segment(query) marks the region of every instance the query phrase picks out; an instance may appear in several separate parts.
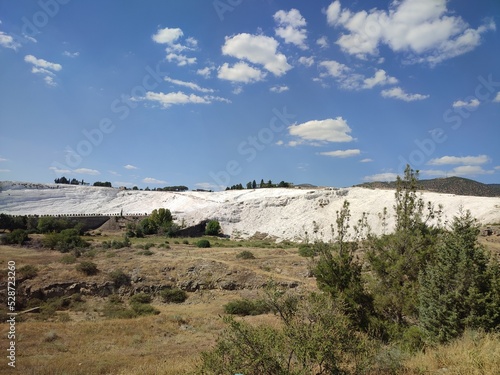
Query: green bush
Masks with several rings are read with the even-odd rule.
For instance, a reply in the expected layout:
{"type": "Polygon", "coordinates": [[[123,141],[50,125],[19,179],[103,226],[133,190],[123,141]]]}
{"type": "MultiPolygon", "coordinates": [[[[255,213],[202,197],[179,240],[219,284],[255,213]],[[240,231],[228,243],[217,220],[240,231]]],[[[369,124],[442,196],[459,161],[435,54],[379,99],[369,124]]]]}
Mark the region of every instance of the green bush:
{"type": "Polygon", "coordinates": [[[255,259],[255,257],[253,253],[249,251],[245,250],[236,255],[236,258],[239,259],[255,259]]]}
{"type": "Polygon", "coordinates": [[[196,246],[200,248],[210,248],[211,246],[209,241],[205,239],[200,239],[202,240],[197,241],[196,246]]]}
{"type": "Polygon", "coordinates": [[[118,288],[121,286],[130,284],[131,280],[130,276],[126,274],[121,270],[116,270],[114,271],[113,271],[109,274],[116,287],[118,288]]]}
{"type": "Polygon", "coordinates": [[[221,230],[221,228],[220,223],[216,220],[211,220],[206,224],[205,233],[206,235],[215,236],[219,235],[221,230]]]}
{"type": "Polygon", "coordinates": [[[132,303],[131,306],[132,310],[138,315],[156,315],[160,313],[160,311],[154,308],[154,307],[147,303],[132,303]]]}
{"type": "Polygon", "coordinates": [[[14,230],[3,237],[2,238],[2,243],[5,244],[15,244],[22,245],[27,241],[29,240],[28,232],[26,230],[22,229],[14,229],[14,230]]]}
{"type": "Polygon", "coordinates": [[[261,300],[257,300],[253,301],[247,299],[238,300],[232,301],[224,305],[224,310],[227,314],[244,316],[249,315],[257,315],[264,314],[270,311],[269,305],[265,302],[261,300]]]}
{"type": "Polygon", "coordinates": [[[25,279],[31,279],[37,276],[38,272],[38,270],[35,266],[31,265],[25,265],[18,269],[18,273],[20,274],[20,278],[25,279]]]}
{"type": "Polygon", "coordinates": [[[89,261],[85,261],[80,263],[76,266],[77,271],[81,272],[88,276],[94,275],[98,273],[97,265],[94,263],[89,261]]]}
{"type": "Polygon", "coordinates": [[[164,303],[180,303],[184,302],[187,298],[188,297],[186,292],[180,289],[165,289],[161,291],[160,295],[164,303]]]}
{"type": "Polygon", "coordinates": [[[66,254],[61,257],[60,262],[64,264],[74,264],[76,261],[76,256],[72,254],[66,254]]]}
{"type": "Polygon", "coordinates": [[[309,244],[301,244],[298,249],[298,254],[303,257],[314,257],[316,254],[317,256],[317,251],[315,250],[313,245],[309,244]]]}
{"type": "Polygon", "coordinates": [[[135,303],[146,304],[151,302],[151,297],[149,294],[143,293],[139,293],[134,295],[130,298],[130,302],[133,303],[135,303]]]}
{"type": "Polygon", "coordinates": [[[81,248],[88,247],[90,243],[88,243],[81,238],[78,229],[64,229],[59,233],[53,232],[45,235],[42,241],[43,245],[52,249],[56,249],[62,252],[68,252],[73,249],[77,248],[81,248]]]}

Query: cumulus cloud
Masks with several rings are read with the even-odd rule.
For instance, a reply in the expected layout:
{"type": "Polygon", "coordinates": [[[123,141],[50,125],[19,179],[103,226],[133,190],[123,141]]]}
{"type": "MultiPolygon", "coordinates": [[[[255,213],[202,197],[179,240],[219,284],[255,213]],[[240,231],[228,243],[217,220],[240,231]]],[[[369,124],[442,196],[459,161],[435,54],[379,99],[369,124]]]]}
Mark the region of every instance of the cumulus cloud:
{"type": "Polygon", "coordinates": [[[212,67],[204,67],[206,68],[199,69],[195,72],[199,75],[203,76],[205,78],[210,78],[212,70],[214,70],[214,68],[212,67]]]}
{"type": "Polygon", "coordinates": [[[139,101],[148,101],[155,102],[159,104],[165,109],[171,107],[172,105],[189,104],[187,103],[196,104],[209,104],[215,101],[224,102],[231,102],[227,99],[215,96],[200,96],[193,94],[188,95],[180,91],[177,92],[166,93],[158,92],[147,92],[145,97],[139,98],[134,98],[134,100],[139,101]]]}
{"type": "Polygon", "coordinates": [[[431,170],[433,169],[426,170],[421,170],[421,174],[425,175],[437,177],[460,176],[475,176],[479,175],[492,174],[496,172],[493,170],[485,170],[482,166],[478,165],[462,165],[454,168],[450,170],[431,170]]]}
{"type": "Polygon", "coordinates": [[[500,103],[500,92],[498,92],[496,96],[493,100],[493,102],[500,103]]]}
{"type": "Polygon", "coordinates": [[[429,98],[429,95],[419,94],[410,94],[405,92],[402,88],[398,87],[393,87],[395,88],[387,89],[382,91],[381,94],[384,98],[390,98],[402,100],[408,102],[422,100],[429,98]]]}
{"type": "Polygon", "coordinates": [[[167,182],[162,180],[157,179],[155,178],[147,177],[143,179],[142,182],[148,184],[167,184],[167,182]]]}
{"type": "Polygon", "coordinates": [[[211,93],[215,91],[211,89],[204,88],[195,83],[191,82],[188,82],[170,78],[171,77],[166,77],[163,79],[167,82],[177,85],[181,86],[186,87],[195,91],[197,91],[205,93],[211,93]]]}
{"type": "Polygon", "coordinates": [[[98,170],[85,168],[77,168],[79,169],[75,169],[73,172],[78,174],[93,175],[99,175],[100,173],[98,170]]]}
{"type": "Polygon", "coordinates": [[[289,87],[285,85],[278,85],[270,88],[270,91],[274,93],[281,93],[289,90],[289,87]]]}
{"type": "Polygon", "coordinates": [[[386,71],[382,69],[379,69],[375,72],[373,77],[365,77],[364,75],[354,72],[353,69],[344,64],[338,62],[334,60],[327,60],[319,63],[319,65],[323,70],[320,74],[321,78],[330,77],[335,79],[339,84],[341,88],[353,90],[367,89],[371,89],[376,86],[394,85],[399,81],[394,77],[388,75],[386,71]]]}
{"type": "Polygon", "coordinates": [[[480,105],[480,101],[479,100],[475,98],[471,98],[471,100],[467,101],[458,100],[456,101],[452,104],[453,108],[459,108],[464,107],[470,109],[478,107],[480,105]]]}
{"type": "Polygon", "coordinates": [[[369,158],[366,158],[359,161],[362,163],[374,162],[373,161],[373,160],[369,158]]]}
{"type": "Polygon", "coordinates": [[[398,176],[396,173],[389,172],[386,172],[382,173],[366,176],[362,179],[365,181],[371,182],[384,181],[394,181],[396,180],[398,176]]]}
{"type": "Polygon", "coordinates": [[[462,157],[452,156],[445,156],[437,158],[431,160],[426,164],[433,165],[451,165],[458,164],[475,165],[479,165],[484,164],[490,161],[490,158],[486,155],[479,155],[477,156],[466,156],[462,157]]]}
{"type": "Polygon", "coordinates": [[[260,81],[266,77],[266,73],[256,68],[250,66],[244,62],[239,62],[230,67],[228,63],[224,63],[218,70],[218,78],[235,82],[244,83],[250,83],[260,81]]]}
{"type": "Polygon", "coordinates": [[[62,70],[62,66],[60,64],[47,61],[43,59],[39,59],[32,55],[26,55],[23,60],[28,63],[33,65],[32,69],[32,73],[42,75],[44,80],[48,86],[56,86],[55,77],[55,72],[62,70]]]}
{"type": "Polygon", "coordinates": [[[327,48],[329,44],[328,42],[328,38],[326,36],[322,36],[316,40],[316,44],[320,46],[322,48],[327,48]]]}
{"type": "Polygon", "coordinates": [[[78,52],[74,52],[64,51],[63,53],[63,57],[64,56],[72,58],[75,58],[79,56],[81,54],[78,52]]]}
{"type": "Polygon", "coordinates": [[[277,51],[279,44],[274,38],[262,35],[253,35],[246,33],[242,33],[231,37],[227,37],[222,48],[222,54],[235,57],[241,60],[245,60],[251,63],[261,65],[267,70],[277,76],[281,76],[293,67],[288,64],[286,56],[277,51]]]}
{"type": "Polygon", "coordinates": [[[67,169],[63,169],[52,166],[48,168],[54,172],[54,173],[59,174],[64,174],[71,173],[74,171],[67,169]]]}
{"type": "Polygon", "coordinates": [[[11,49],[16,50],[20,47],[22,45],[18,42],[11,36],[1,31],[0,32],[0,46],[11,49]]]}
{"type": "Polygon", "coordinates": [[[180,28],[169,28],[167,27],[162,29],[158,29],[156,33],[152,35],[152,40],[159,44],[165,44],[167,53],[166,58],[168,62],[176,62],[178,66],[182,66],[195,64],[197,60],[195,57],[190,57],[180,52],[187,51],[192,51],[196,49],[198,43],[196,39],[189,37],[185,39],[184,43],[177,42],[185,35],[180,28]]]}
{"type": "Polygon", "coordinates": [[[130,170],[136,170],[139,168],[133,165],[128,164],[124,166],[125,169],[130,170]]]}
{"type": "Polygon", "coordinates": [[[334,119],[316,120],[309,121],[301,124],[289,126],[288,130],[290,135],[298,137],[301,141],[296,141],[298,144],[305,141],[311,143],[318,142],[322,143],[331,142],[350,142],[354,140],[350,134],[352,130],[341,116],[334,119]]]}
{"type": "Polygon", "coordinates": [[[307,57],[303,56],[298,59],[299,63],[308,67],[312,66],[314,63],[314,58],[312,57],[307,57]]]}
{"type": "Polygon", "coordinates": [[[410,62],[426,62],[433,65],[473,50],[481,43],[481,35],[490,30],[495,30],[495,23],[489,19],[476,29],[470,27],[461,17],[453,15],[447,8],[447,0],[405,0],[392,2],[389,11],[385,11],[374,8],[368,11],[353,12],[348,9],[342,9],[340,1],[336,0],[326,10],[327,21],[329,25],[342,28],[347,31],[336,42],[345,52],[363,59],[378,55],[380,46],[385,45],[395,52],[402,52],[407,54],[410,62]]]}
{"type": "Polygon", "coordinates": [[[321,152],[320,155],[334,157],[340,158],[344,158],[351,157],[359,155],[361,151],[358,149],[349,149],[345,150],[338,150],[325,152],[321,152]]]}
{"type": "Polygon", "coordinates": [[[289,44],[293,44],[304,50],[308,49],[307,44],[306,46],[307,31],[304,27],[307,25],[306,21],[297,9],[292,9],[288,12],[280,10],[273,15],[274,19],[278,25],[278,26],[275,30],[276,35],[284,39],[285,43],[289,44]]]}

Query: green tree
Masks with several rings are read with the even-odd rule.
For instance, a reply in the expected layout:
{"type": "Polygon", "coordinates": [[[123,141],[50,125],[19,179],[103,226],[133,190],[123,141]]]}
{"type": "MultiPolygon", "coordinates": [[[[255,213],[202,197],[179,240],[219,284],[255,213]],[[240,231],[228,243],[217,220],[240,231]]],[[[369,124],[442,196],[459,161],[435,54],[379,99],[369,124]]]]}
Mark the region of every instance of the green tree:
{"type": "Polygon", "coordinates": [[[433,340],[445,342],[461,335],[466,328],[491,330],[499,327],[500,302],[498,298],[498,280],[497,275],[498,263],[490,263],[490,257],[483,246],[478,243],[479,226],[468,210],[454,218],[451,226],[451,230],[445,234],[437,249],[435,262],[427,267],[420,275],[420,300],[419,309],[421,325],[433,340]]]}
{"type": "Polygon", "coordinates": [[[257,185],[255,180],[253,180],[252,183],[252,189],[256,189],[257,185]]]}
{"type": "Polygon", "coordinates": [[[215,220],[211,220],[206,224],[205,233],[206,235],[215,236],[219,235],[221,231],[221,227],[219,221],[215,220]]]}
{"type": "Polygon", "coordinates": [[[413,171],[408,164],[403,178],[397,177],[394,209],[395,215],[395,232],[377,237],[371,236],[368,245],[367,258],[374,276],[371,287],[374,297],[374,304],[377,311],[384,319],[401,327],[418,318],[418,279],[419,271],[424,268],[427,262],[432,261],[436,239],[439,228],[431,227],[427,222],[440,212],[434,210],[434,206],[425,203],[417,194],[418,171],[413,171]]]}
{"type": "Polygon", "coordinates": [[[347,315],[353,320],[353,324],[368,331],[370,316],[374,314],[372,297],[365,292],[362,277],[362,266],[360,261],[355,257],[355,253],[358,248],[358,241],[366,222],[365,215],[354,229],[355,234],[353,239],[349,234],[350,218],[349,201],[344,201],[342,209],[337,212],[336,226],[337,230],[335,241],[331,244],[316,243],[314,253],[319,253],[319,259],[313,271],[319,288],[324,291],[329,293],[333,300],[339,302],[345,309],[347,315]]]}

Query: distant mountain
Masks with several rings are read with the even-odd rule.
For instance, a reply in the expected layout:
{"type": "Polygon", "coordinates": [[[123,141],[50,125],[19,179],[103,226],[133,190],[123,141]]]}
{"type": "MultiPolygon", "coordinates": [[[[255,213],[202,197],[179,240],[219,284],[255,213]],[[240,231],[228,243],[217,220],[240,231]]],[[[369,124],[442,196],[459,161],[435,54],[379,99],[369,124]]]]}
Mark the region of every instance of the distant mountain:
{"type": "MultiPolygon", "coordinates": [[[[458,177],[450,177],[446,178],[440,178],[424,180],[419,180],[419,189],[422,190],[441,193],[471,196],[496,197],[500,196],[500,184],[485,184],[469,179],[458,177]]],[[[365,183],[355,186],[376,189],[396,189],[396,181],[391,182],[373,182],[365,183]]]]}

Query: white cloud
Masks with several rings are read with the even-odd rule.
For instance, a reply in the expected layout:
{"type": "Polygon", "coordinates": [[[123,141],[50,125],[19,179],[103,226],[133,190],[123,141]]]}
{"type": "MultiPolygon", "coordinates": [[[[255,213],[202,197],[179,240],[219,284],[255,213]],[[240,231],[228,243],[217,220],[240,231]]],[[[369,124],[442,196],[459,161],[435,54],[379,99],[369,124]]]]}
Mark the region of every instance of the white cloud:
{"type": "Polygon", "coordinates": [[[270,91],[276,93],[281,93],[289,90],[289,87],[284,85],[279,86],[278,84],[277,86],[270,87],[270,91]]]}
{"type": "Polygon", "coordinates": [[[409,94],[399,87],[393,87],[395,88],[387,89],[382,91],[381,94],[384,98],[392,98],[401,100],[409,102],[413,101],[424,100],[430,97],[428,96],[430,95],[416,94],[409,94]]]}
{"type": "Polygon", "coordinates": [[[16,41],[15,41],[13,37],[1,31],[0,32],[0,46],[11,49],[16,50],[20,47],[21,47],[21,44],[16,41]]]}
{"type": "Polygon", "coordinates": [[[73,53],[68,51],[64,51],[63,54],[64,56],[72,58],[78,57],[81,54],[78,52],[73,52],[73,53]]]}
{"type": "Polygon", "coordinates": [[[162,180],[154,179],[156,178],[147,177],[142,180],[143,183],[150,184],[167,184],[167,182],[162,180]]]}
{"type": "Polygon", "coordinates": [[[496,96],[493,100],[493,102],[500,103],[500,92],[498,92],[496,96]]]}
{"type": "Polygon", "coordinates": [[[248,83],[260,81],[266,77],[266,73],[259,70],[250,66],[244,62],[238,62],[231,67],[225,62],[218,70],[218,78],[235,82],[248,83]]]}
{"type": "Polygon", "coordinates": [[[394,77],[388,76],[384,70],[380,69],[378,69],[373,78],[366,78],[363,82],[363,87],[369,89],[370,89],[377,85],[390,85],[395,84],[399,81],[394,77]]]}
{"type": "Polygon", "coordinates": [[[314,59],[311,55],[311,57],[307,57],[303,56],[298,59],[299,63],[308,67],[311,67],[314,63],[314,59]]]}
{"type": "Polygon", "coordinates": [[[9,160],[5,158],[1,158],[0,156],[0,162],[4,162],[9,160]]]}
{"type": "Polygon", "coordinates": [[[321,152],[320,155],[334,157],[340,158],[344,158],[356,156],[360,154],[360,150],[358,149],[349,149],[345,150],[338,150],[325,152],[321,152]]]}
{"type": "Polygon", "coordinates": [[[32,64],[37,67],[51,70],[55,71],[59,71],[63,68],[60,64],[56,63],[52,63],[47,61],[43,59],[38,59],[32,55],[27,55],[24,57],[24,61],[32,64]]]}
{"type": "Polygon", "coordinates": [[[167,53],[166,58],[168,62],[176,62],[178,66],[183,66],[195,64],[197,60],[195,57],[189,57],[179,52],[187,51],[193,51],[197,46],[197,40],[189,36],[185,41],[185,44],[175,43],[185,35],[180,28],[168,28],[158,29],[156,33],[152,35],[152,40],[159,44],[165,44],[167,53]]]}
{"type": "Polygon", "coordinates": [[[341,9],[340,1],[336,0],[326,10],[327,21],[330,25],[343,28],[347,31],[336,42],[345,52],[363,59],[369,55],[374,56],[378,55],[380,45],[386,45],[395,52],[407,53],[412,62],[426,62],[433,65],[468,52],[477,47],[481,41],[481,35],[489,30],[495,30],[495,25],[493,21],[489,20],[476,29],[470,28],[468,24],[460,17],[447,10],[447,0],[409,0],[393,1],[388,12],[374,8],[368,11],[351,12],[347,9],[341,9]]]}
{"type": "Polygon", "coordinates": [[[467,101],[458,100],[456,101],[452,104],[453,108],[458,108],[465,107],[470,109],[478,107],[480,104],[479,100],[475,98],[472,98],[470,101],[466,102],[467,101]]]}
{"type": "Polygon", "coordinates": [[[27,55],[24,57],[24,61],[33,65],[32,69],[32,73],[36,74],[40,74],[44,76],[43,78],[46,84],[50,86],[57,86],[55,79],[55,72],[61,71],[62,67],[60,64],[47,61],[43,59],[39,59],[32,55],[27,55]]]}
{"type": "Polygon", "coordinates": [[[139,169],[139,168],[133,165],[128,164],[124,166],[125,169],[130,170],[135,170],[139,169]]]}
{"type": "Polygon", "coordinates": [[[204,67],[206,68],[199,69],[195,72],[199,75],[203,76],[205,78],[209,78],[211,75],[212,70],[214,70],[214,68],[212,67],[204,67]]]}
{"type": "Polygon", "coordinates": [[[0,173],[7,173],[12,171],[8,169],[0,169],[0,173]]]}
{"type": "Polygon", "coordinates": [[[66,169],[62,169],[55,167],[50,167],[48,168],[58,174],[66,174],[71,173],[74,171],[66,169]]]}
{"type": "Polygon", "coordinates": [[[261,35],[253,35],[245,33],[241,33],[231,37],[226,37],[225,43],[222,48],[222,54],[235,57],[239,59],[246,60],[252,63],[261,65],[267,70],[277,76],[281,76],[293,67],[287,63],[287,57],[277,51],[279,44],[274,38],[261,35]]]}
{"type": "Polygon", "coordinates": [[[367,78],[361,74],[353,72],[353,69],[344,64],[338,62],[334,60],[327,60],[319,63],[319,66],[325,70],[319,75],[322,77],[333,77],[339,84],[341,88],[353,90],[366,89],[371,89],[376,86],[380,86],[396,84],[399,81],[394,77],[388,75],[385,70],[379,69],[375,72],[373,77],[367,78]]]}
{"type": "Polygon", "coordinates": [[[97,170],[85,168],[77,168],[79,169],[76,169],[72,172],[79,174],[94,175],[98,175],[101,173],[97,170]]]}
{"type": "Polygon", "coordinates": [[[373,161],[373,160],[369,158],[366,158],[359,161],[362,163],[374,162],[373,161]]]}
{"type": "Polygon", "coordinates": [[[496,170],[500,170],[500,166],[495,166],[494,169],[496,170]]]}
{"type": "Polygon", "coordinates": [[[479,165],[484,164],[490,161],[490,158],[486,155],[480,155],[476,156],[467,156],[463,157],[451,156],[444,156],[440,158],[436,158],[429,161],[427,164],[432,165],[451,165],[455,164],[474,165],[479,165]]]}
{"type": "Polygon", "coordinates": [[[329,44],[328,42],[328,38],[326,36],[322,36],[316,40],[316,44],[320,46],[322,48],[327,48],[329,44]]]}
{"type": "Polygon", "coordinates": [[[421,170],[421,173],[424,175],[439,177],[460,176],[473,176],[489,174],[492,174],[496,171],[492,170],[484,170],[481,166],[477,165],[461,165],[463,166],[458,166],[449,171],[441,170],[421,170]]]}
{"type": "Polygon", "coordinates": [[[203,96],[203,97],[193,94],[188,95],[180,91],[176,92],[166,93],[147,92],[145,97],[139,98],[135,98],[132,100],[141,101],[149,101],[159,103],[164,109],[171,107],[172,105],[189,104],[187,103],[198,104],[209,104],[215,101],[226,102],[226,103],[231,102],[224,98],[219,97],[215,96],[203,96]]]}
{"type": "Polygon", "coordinates": [[[297,136],[303,141],[313,142],[318,141],[323,143],[328,142],[350,142],[354,140],[350,134],[351,130],[346,121],[341,116],[334,119],[316,120],[309,121],[298,125],[293,125],[288,128],[290,135],[297,136]]]}
{"type": "Polygon", "coordinates": [[[275,30],[276,35],[284,39],[286,44],[293,44],[304,50],[308,48],[305,42],[307,35],[306,29],[304,28],[307,24],[303,17],[297,9],[292,9],[288,12],[280,10],[274,14],[274,20],[277,22],[278,26],[275,30]]]}
{"type": "Polygon", "coordinates": [[[387,172],[366,176],[362,179],[369,182],[386,181],[394,181],[396,180],[398,176],[396,173],[387,172]]]}
{"type": "Polygon", "coordinates": [[[201,87],[195,83],[183,81],[175,79],[169,78],[171,77],[165,77],[164,80],[173,84],[189,88],[193,90],[205,93],[210,93],[214,92],[214,90],[201,87]]]}

